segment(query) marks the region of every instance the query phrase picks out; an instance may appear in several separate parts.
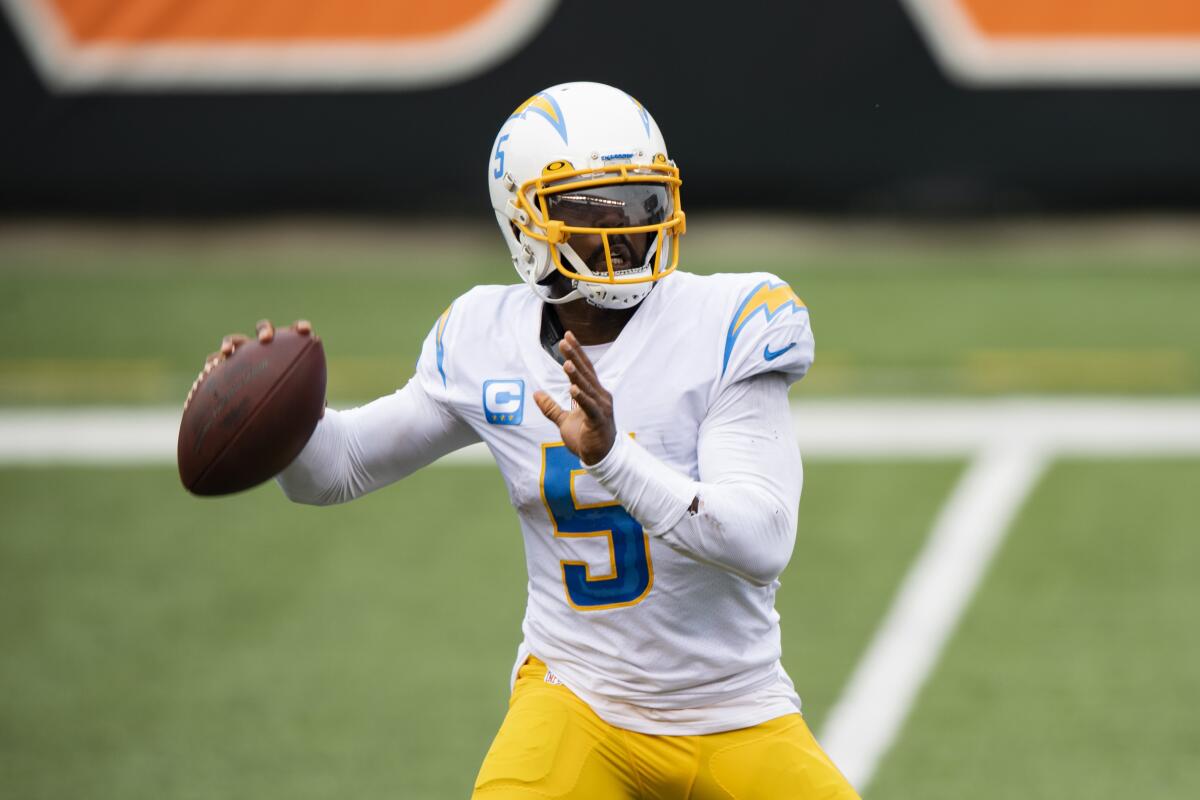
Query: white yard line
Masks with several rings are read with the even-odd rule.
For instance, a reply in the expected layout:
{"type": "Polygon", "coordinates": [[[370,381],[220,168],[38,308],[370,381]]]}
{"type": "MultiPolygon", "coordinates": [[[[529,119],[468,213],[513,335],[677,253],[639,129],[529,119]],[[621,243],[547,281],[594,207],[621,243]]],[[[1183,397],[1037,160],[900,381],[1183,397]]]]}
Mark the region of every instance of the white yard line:
{"type": "Polygon", "coordinates": [[[22,409],[0,411],[0,465],[74,465],[105,466],[148,465],[174,463],[180,411],[176,409],[148,408],[89,408],[48,410],[22,409]]]}
{"type": "Polygon", "coordinates": [[[914,400],[906,399],[804,401],[793,406],[798,437],[803,454],[836,457],[894,458],[959,457],[974,455],[998,441],[1018,440],[1033,443],[1054,454],[1106,456],[1200,454],[1200,402],[1195,400],[1096,398],[1015,398],[1011,399],[914,400]]]}
{"type": "Polygon", "coordinates": [[[1014,516],[1042,472],[1048,459],[1040,449],[1025,442],[992,445],[971,463],[940,512],[927,541],[903,581],[890,608],[827,719],[820,738],[829,755],[860,792],[864,791],[902,726],[914,702],[964,612],[1014,516]]]}
{"type": "MultiPolygon", "coordinates": [[[[940,513],[923,549],[900,586],[893,603],[830,714],[821,737],[829,753],[862,792],[902,728],[912,706],[968,604],[1018,509],[1050,460],[1059,455],[1120,456],[1200,455],[1200,402],[1188,400],[1058,399],[994,400],[809,400],[793,406],[797,438],[805,456],[863,459],[969,458],[973,460],[940,513]]],[[[179,409],[0,410],[0,466],[174,464],[179,409]]],[[[491,456],[481,444],[446,457],[439,464],[492,464],[491,456]]]]}
{"type": "MultiPolygon", "coordinates": [[[[1051,399],[1031,400],[807,400],[794,405],[796,432],[804,455],[843,458],[957,458],[973,455],[998,438],[1018,436],[1054,452],[1102,455],[1200,453],[1200,401],[1051,399]]],[[[0,409],[0,465],[117,465],[174,463],[179,408],[89,408],[81,409],[0,409]]],[[[492,464],[488,451],[481,444],[450,456],[438,463],[492,464]]]]}
{"type": "Polygon", "coordinates": [[[1200,404],[1193,401],[1151,401],[1076,399],[997,401],[864,401],[808,404],[796,409],[800,442],[811,437],[804,452],[835,456],[922,457],[974,453],[974,458],[940,512],[925,545],[902,582],[889,609],[824,724],[821,739],[829,754],[862,793],[900,732],[913,705],[958,624],[1018,510],[1051,459],[1058,456],[1200,455],[1200,404]]]}

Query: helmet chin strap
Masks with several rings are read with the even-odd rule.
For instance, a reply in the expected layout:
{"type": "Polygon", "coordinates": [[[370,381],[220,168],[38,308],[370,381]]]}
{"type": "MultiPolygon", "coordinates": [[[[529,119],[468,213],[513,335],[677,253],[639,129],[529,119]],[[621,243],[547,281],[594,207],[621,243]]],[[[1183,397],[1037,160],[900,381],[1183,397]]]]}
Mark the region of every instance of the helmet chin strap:
{"type": "MultiPolygon", "coordinates": [[[[599,308],[612,309],[630,308],[640,303],[654,286],[652,282],[632,284],[599,284],[576,280],[572,281],[576,288],[571,294],[581,296],[590,304],[599,308]]],[[[597,275],[569,244],[561,243],[556,245],[560,253],[579,274],[593,276],[597,275]]],[[[622,271],[628,275],[651,274],[652,262],[656,251],[657,237],[660,233],[649,244],[644,262],[641,267],[622,271]]]]}
{"type": "Polygon", "coordinates": [[[528,283],[536,295],[544,302],[553,305],[566,304],[585,297],[577,288],[573,288],[561,297],[555,297],[550,295],[548,287],[536,282],[531,281],[528,283]]]}
{"type": "MultiPolygon", "coordinates": [[[[565,304],[580,299],[584,296],[578,289],[573,287],[560,297],[556,297],[551,294],[552,288],[543,283],[549,276],[557,274],[552,265],[548,263],[549,270],[547,274],[538,279],[532,271],[521,270],[518,265],[518,259],[514,257],[513,262],[524,281],[539,299],[546,303],[553,305],[565,304]]],[[[550,261],[548,252],[546,261],[550,261]]]]}
{"type": "Polygon", "coordinates": [[[556,305],[565,304],[580,299],[584,299],[584,295],[577,289],[573,289],[571,292],[561,297],[553,297],[541,292],[537,292],[545,303],[556,305]]]}

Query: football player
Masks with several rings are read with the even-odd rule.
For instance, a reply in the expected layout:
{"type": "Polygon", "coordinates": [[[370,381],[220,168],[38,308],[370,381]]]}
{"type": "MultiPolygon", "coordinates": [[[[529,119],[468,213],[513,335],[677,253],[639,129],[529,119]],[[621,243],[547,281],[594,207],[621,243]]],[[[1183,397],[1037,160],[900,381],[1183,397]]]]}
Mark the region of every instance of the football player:
{"type": "MultiPolygon", "coordinates": [[[[386,485],[463,446],[483,440],[500,467],[524,535],[529,592],[507,715],[478,773],[473,796],[486,800],[545,798],[857,798],[854,791],[816,743],[800,713],[800,700],[780,661],[780,630],[773,599],[793,548],[803,474],[786,393],[812,363],[814,344],[807,308],[787,284],[770,274],[695,275],[676,270],[685,226],[678,170],[654,121],[642,105],[620,90],[597,83],[569,83],[548,88],[521,104],[501,126],[488,159],[487,180],[500,231],[524,285],[478,286],[455,300],[432,326],[412,379],[398,392],[351,411],[328,410],[300,457],[277,478],[288,498],[301,503],[338,504],[386,485]]],[[[227,356],[244,338],[230,337],[221,350],[227,356]]],[[[265,322],[258,335],[268,341],[274,330],[265,322]]]]}

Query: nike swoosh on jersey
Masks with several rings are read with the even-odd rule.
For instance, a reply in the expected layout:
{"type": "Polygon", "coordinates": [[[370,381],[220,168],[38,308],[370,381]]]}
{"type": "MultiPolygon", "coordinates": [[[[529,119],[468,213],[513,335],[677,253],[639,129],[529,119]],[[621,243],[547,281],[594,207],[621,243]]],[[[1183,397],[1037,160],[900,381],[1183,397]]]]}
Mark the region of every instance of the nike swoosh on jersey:
{"type": "Polygon", "coordinates": [[[797,342],[793,342],[778,350],[772,351],[770,348],[769,344],[764,346],[763,356],[764,360],[769,361],[776,359],[786,353],[797,345],[797,342]]]}

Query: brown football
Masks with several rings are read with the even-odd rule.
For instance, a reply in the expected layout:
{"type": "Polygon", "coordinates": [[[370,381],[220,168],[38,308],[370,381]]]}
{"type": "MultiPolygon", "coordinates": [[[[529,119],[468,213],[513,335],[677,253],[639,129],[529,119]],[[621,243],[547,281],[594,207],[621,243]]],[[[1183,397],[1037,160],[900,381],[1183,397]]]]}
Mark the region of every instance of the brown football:
{"type": "Polygon", "coordinates": [[[197,495],[223,495],[245,490],[273,477],[289,465],[305,446],[323,413],[326,383],[326,363],[321,341],[313,335],[303,335],[290,328],[280,328],[270,343],[247,342],[203,378],[183,411],[177,447],[178,468],[184,488],[197,495]]]}

